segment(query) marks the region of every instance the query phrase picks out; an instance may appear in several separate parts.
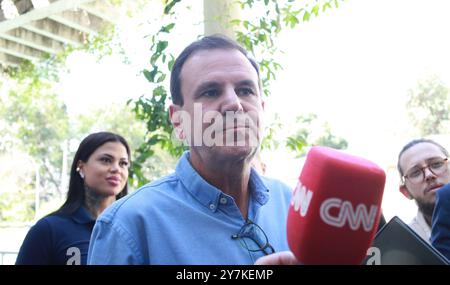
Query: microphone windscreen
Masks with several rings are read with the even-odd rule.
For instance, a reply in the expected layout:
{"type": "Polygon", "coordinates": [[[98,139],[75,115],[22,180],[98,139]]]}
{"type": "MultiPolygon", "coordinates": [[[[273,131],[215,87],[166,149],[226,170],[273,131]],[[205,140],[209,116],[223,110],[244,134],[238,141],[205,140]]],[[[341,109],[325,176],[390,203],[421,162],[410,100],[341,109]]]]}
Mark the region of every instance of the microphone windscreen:
{"type": "Polygon", "coordinates": [[[381,213],[381,205],[386,176],[384,171],[374,163],[362,158],[350,155],[330,148],[315,146],[309,151],[299,179],[298,184],[294,191],[288,215],[287,230],[288,241],[290,248],[300,262],[304,264],[360,264],[365,257],[375,235],[381,213]]]}

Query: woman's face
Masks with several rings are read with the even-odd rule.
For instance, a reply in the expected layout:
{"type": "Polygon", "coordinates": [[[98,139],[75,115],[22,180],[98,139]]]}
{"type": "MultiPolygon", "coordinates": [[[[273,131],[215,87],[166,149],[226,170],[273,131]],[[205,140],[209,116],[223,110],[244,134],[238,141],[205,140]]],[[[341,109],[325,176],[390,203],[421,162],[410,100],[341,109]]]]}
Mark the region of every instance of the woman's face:
{"type": "Polygon", "coordinates": [[[84,177],[84,181],[88,188],[95,192],[95,194],[106,197],[118,195],[123,189],[127,183],[129,163],[127,150],[123,144],[119,142],[107,142],[99,147],[92,153],[87,162],[79,161],[78,165],[79,171],[84,177]]]}

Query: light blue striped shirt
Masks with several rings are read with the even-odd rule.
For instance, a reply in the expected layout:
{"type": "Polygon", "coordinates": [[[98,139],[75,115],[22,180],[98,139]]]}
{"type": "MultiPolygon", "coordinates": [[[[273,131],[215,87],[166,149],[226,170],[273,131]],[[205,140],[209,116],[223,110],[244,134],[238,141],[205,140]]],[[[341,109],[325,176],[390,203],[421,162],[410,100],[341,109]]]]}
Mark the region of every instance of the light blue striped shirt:
{"type": "MultiPolygon", "coordinates": [[[[91,238],[87,264],[253,264],[257,258],[263,256],[262,252],[249,252],[238,239],[232,239],[231,236],[239,232],[245,221],[232,197],[224,193],[204,180],[189,163],[189,152],[185,152],[177,164],[175,173],[146,185],[108,207],[97,220],[91,238]]],[[[269,243],[278,251],[288,250],[286,231],[286,222],[291,194],[291,190],[282,182],[262,177],[252,168],[249,183],[249,199],[248,218],[261,227],[267,235],[269,243]]]]}

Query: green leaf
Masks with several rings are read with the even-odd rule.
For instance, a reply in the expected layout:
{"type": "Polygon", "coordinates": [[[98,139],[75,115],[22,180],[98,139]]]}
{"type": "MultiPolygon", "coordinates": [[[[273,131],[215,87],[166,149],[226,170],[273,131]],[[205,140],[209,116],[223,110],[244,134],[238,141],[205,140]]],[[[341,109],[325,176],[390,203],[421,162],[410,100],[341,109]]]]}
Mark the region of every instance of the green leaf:
{"type": "Polygon", "coordinates": [[[273,61],[273,66],[275,70],[282,69],[283,69],[281,65],[281,64],[274,62],[273,61]]]}
{"type": "Polygon", "coordinates": [[[175,25],[175,23],[171,23],[171,24],[161,27],[160,32],[169,33],[175,25]]]}
{"type": "Polygon", "coordinates": [[[160,76],[158,78],[156,83],[161,83],[166,78],[166,74],[162,73],[160,73],[160,76]]]}
{"type": "Polygon", "coordinates": [[[167,48],[168,44],[168,42],[166,41],[159,41],[157,45],[157,49],[156,52],[159,53],[160,53],[167,48]]]}
{"type": "Polygon", "coordinates": [[[168,69],[171,71],[175,62],[175,58],[171,55],[170,56],[171,58],[169,62],[168,63],[168,69]]]}
{"type": "Polygon", "coordinates": [[[164,14],[169,14],[169,13],[174,6],[179,2],[182,0],[174,0],[172,1],[165,6],[164,10],[164,14]]]}
{"type": "Polygon", "coordinates": [[[162,96],[166,94],[166,92],[163,86],[159,86],[153,90],[153,96],[155,97],[162,96]]]}
{"type": "Polygon", "coordinates": [[[239,26],[241,24],[241,20],[237,19],[234,19],[230,21],[230,24],[234,26],[239,26]]]}
{"type": "Polygon", "coordinates": [[[278,30],[280,25],[279,26],[279,22],[275,20],[273,20],[271,21],[271,25],[273,28],[274,26],[276,30],[278,30]]]}
{"type": "Polygon", "coordinates": [[[151,75],[151,71],[150,73],[149,71],[145,69],[143,72],[143,73],[145,77],[148,81],[153,82],[153,79],[151,75]]]}
{"type": "Polygon", "coordinates": [[[160,55],[159,53],[154,53],[151,57],[150,59],[150,63],[152,66],[156,65],[156,62],[160,55]]]}
{"type": "Polygon", "coordinates": [[[148,145],[154,145],[158,143],[159,141],[159,140],[158,136],[155,135],[151,137],[147,142],[148,145]]]}
{"type": "Polygon", "coordinates": [[[315,14],[315,16],[318,16],[319,11],[320,7],[318,4],[314,6],[311,11],[311,14],[315,14]]]}
{"type": "Polygon", "coordinates": [[[265,19],[266,18],[262,18],[261,20],[260,18],[260,26],[259,28],[263,30],[268,30],[268,26],[269,26],[265,19]]]}
{"type": "Polygon", "coordinates": [[[328,2],[324,4],[323,7],[322,11],[323,13],[326,9],[327,8],[331,9],[332,8],[330,2],[328,2]]]}
{"type": "Polygon", "coordinates": [[[309,21],[310,17],[310,13],[307,11],[306,10],[303,16],[303,20],[304,22],[309,21]]]}
{"type": "Polygon", "coordinates": [[[153,82],[155,82],[155,78],[157,71],[157,67],[155,66],[153,70],[151,72],[147,70],[145,70],[143,71],[144,75],[148,81],[153,82]]]}
{"type": "Polygon", "coordinates": [[[263,42],[265,42],[267,40],[267,36],[264,34],[260,34],[257,36],[258,40],[258,41],[263,42]]]}
{"type": "Polygon", "coordinates": [[[298,18],[292,15],[289,18],[289,24],[290,28],[294,28],[299,22],[298,18]]]}

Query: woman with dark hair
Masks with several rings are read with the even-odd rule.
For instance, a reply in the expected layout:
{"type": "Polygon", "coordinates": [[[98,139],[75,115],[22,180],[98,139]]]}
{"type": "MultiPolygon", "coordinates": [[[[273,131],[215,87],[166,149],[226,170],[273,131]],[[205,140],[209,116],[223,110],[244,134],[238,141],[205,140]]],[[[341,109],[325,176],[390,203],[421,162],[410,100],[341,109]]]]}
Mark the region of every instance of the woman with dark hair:
{"type": "Polygon", "coordinates": [[[38,221],[29,231],[21,247],[16,261],[16,265],[29,264],[48,264],[73,265],[86,264],[90,238],[93,227],[97,218],[107,206],[128,193],[128,170],[130,162],[130,149],[125,139],[119,135],[107,132],[92,133],[82,141],[76,153],[71,166],[69,188],[66,201],[59,209],[38,221]]]}

